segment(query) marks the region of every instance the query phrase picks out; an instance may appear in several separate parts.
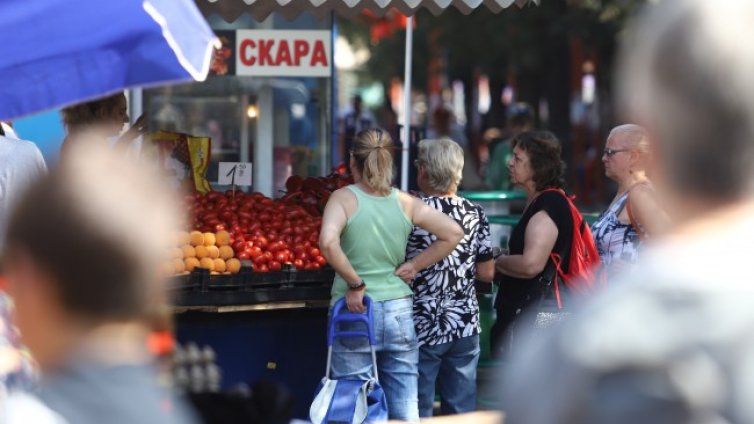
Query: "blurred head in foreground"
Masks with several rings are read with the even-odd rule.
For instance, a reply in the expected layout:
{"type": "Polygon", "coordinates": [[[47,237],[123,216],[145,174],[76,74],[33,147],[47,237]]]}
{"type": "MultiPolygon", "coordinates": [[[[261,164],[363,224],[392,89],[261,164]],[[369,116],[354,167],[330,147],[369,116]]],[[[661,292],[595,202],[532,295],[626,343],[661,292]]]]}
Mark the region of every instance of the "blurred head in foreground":
{"type": "Polygon", "coordinates": [[[659,140],[657,144],[663,188],[677,204],[676,210],[682,219],[689,218],[712,207],[732,204],[751,197],[754,183],[754,98],[749,93],[754,93],[754,51],[740,42],[754,35],[751,20],[754,16],[754,2],[732,0],[711,2],[694,0],[690,1],[663,2],[648,9],[636,26],[622,53],[619,64],[618,86],[623,115],[647,128],[652,138],[659,140]]]}
{"type": "Polygon", "coordinates": [[[104,134],[108,136],[118,135],[124,126],[129,120],[127,101],[125,94],[121,92],[116,94],[82,103],[76,104],[63,108],[61,112],[64,124],[69,135],[79,135],[83,132],[96,128],[104,134]]]}
{"type": "Polygon", "coordinates": [[[141,325],[162,300],[162,282],[158,273],[160,261],[164,258],[169,233],[179,225],[177,203],[169,189],[162,184],[158,172],[145,164],[127,160],[92,136],[90,141],[84,137],[72,147],[69,159],[31,187],[19,202],[10,219],[4,258],[4,271],[8,279],[9,291],[17,306],[17,322],[24,340],[43,368],[53,367],[95,330],[110,325],[131,325],[134,331],[130,334],[140,334],[141,325]]]}
{"type": "Polygon", "coordinates": [[[754,421],[754,346],[754,287],[748,277],[754,242],[754,96],[754,52],[745,41],[754,37],[754,2],[737,0],[678,0],[652,3],[639,18],[622,48],[618,84],[625,119],[643,126],[655,142],[652,146],[658,162],[656,184],[668,202],[675,227],[642,256],[637,271],[614,284],[547,336],[529,342],[505,374],[504,404],[506,424],[573,423],[741,423],[754,421]]]}

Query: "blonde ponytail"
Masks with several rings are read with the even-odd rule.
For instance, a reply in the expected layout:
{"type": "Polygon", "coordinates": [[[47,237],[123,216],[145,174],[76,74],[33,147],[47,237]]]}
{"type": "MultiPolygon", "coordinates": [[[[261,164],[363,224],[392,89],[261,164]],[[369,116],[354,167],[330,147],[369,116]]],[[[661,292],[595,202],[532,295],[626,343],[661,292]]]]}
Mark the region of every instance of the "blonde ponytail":
{"type": "Polygon", "coordinates": [[[377,192],[386,193],[390,191],[393,173],[393,159],[392,154],[393,140],[387,132],[378,128],[374,128],[361,131],[354,138],[352,154],[357,168],[361,173],[365,184],[377,192]]]}
{"type": "Polygon", "coordinates": [[[390,190],[392,178],[392,156],[386,148],[381,147],[372,149],[367,156],[363,168],[363,176],[365,181],[368,186],[380,192],[386,192],[390,190]]]}

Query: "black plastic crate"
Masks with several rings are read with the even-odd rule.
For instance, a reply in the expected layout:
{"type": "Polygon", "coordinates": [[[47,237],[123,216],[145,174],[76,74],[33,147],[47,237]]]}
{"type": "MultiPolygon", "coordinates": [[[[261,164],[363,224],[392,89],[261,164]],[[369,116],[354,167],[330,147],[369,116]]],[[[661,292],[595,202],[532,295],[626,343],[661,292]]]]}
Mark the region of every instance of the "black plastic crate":
{"type": "Polygon", "coordinates": [[[284,288],[280,287],[270,288],[259,287],[252,290],[242,291],[234,291],[184,292],[176,292],[173,296],[173,305],[180,307],[216,307],[246,305],[269,304],[273,305],[279,302],[303,302],[308,307],[326,307],[330,298],[330,288],[323,286],[305,286],[294,288],[284,288]]]}
{"type": "Polygon", "coordinates": [[[326,267],[318,270],[298,270],[292,267],[288,272],[288,284],[295,286],[300,285],[331,285],[335,275],[335,271],[330,267],[326,267]]]}
{"type": "Polygon", "coordinates": [[[284,271],[255,272],[251,271],[245,276],[244,283],[245,290],[256,290],[260,288],[264,288],[279,287],[284,285],[287,283],[288,273],[284,271]]]}
{"type": "Polygon", "coordinates": [[[195,270],[194,272],[177,275],[169,278],[166,283],[168,291],[200,291],[202,288],[202,284],[203,276],[195,270]]]}
{"type": "Polygon", "coordinates": [[[231,291],[239,291],[243,289],[244,285],[245,274],[249,273],[251,269],[241,268],[240,272],[236,274],[212,274],[204,270],[202,270],[204,274],[204,285],[203,287],[205,291],[216,291],[220,290],[231,291]]]}
{"type": "Polygon", "coordinates": [[[167,285],[168,291],[177,291],[184,292],[191,291],[202,292],[220,290],[239,291],[244,289],[245,274],[251,273],[251,269],[242,268],[240,272],[236,274],[211,274],[207,269],[197,268],[190,273],[175,276],[168,279],[167,285]]]}

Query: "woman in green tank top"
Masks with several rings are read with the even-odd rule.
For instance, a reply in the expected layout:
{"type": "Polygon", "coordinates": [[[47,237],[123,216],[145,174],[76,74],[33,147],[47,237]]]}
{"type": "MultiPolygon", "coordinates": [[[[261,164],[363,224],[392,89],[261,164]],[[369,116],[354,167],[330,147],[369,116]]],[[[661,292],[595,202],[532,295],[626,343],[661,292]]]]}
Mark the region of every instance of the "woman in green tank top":
{"type": "MultiPolygon", "coordinates": [[[[393,141],[386,131],[379,129],[369,129],[356,134],[349,156],[355,184],[338,190],[331,195],[324,212],[320,234],[320,247],[324,255],[336,272],[332,290],[332,303],[345,296],[348,309],[352,312],[364,312],[363,299],[365,294],[373,299],[372,308],[380,382],[386,394],[390,419],[418,421],[417,384],[418,347],[412,316],[412,290],[409,285],[416,273],[449,255],[464,235],[460,226],[441,212],[427,205],[419,199],[391,187],[393,163],[392,155],[393,141]],[[404,261],[408,237],[414,225],[421,227],[437,237],[436,241],[409,262],[404,261]]],[[[336,339],[333,345],[332,370],[333,378],[371,378],[371,357],[367,339],[336,339]]]]}

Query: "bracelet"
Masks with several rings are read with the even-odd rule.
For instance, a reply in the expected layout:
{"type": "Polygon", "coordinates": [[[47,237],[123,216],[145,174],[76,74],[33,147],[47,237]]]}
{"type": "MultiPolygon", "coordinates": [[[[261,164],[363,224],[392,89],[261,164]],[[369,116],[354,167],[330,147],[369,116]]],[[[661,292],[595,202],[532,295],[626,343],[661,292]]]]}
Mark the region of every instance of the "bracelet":
{"type": "Polygon", "coordinates": [[[349,290],[356,291],[364,290],[366,288],[366,284],[363,279],[357,285],[353,285],[347,284],[349,290]]]}

